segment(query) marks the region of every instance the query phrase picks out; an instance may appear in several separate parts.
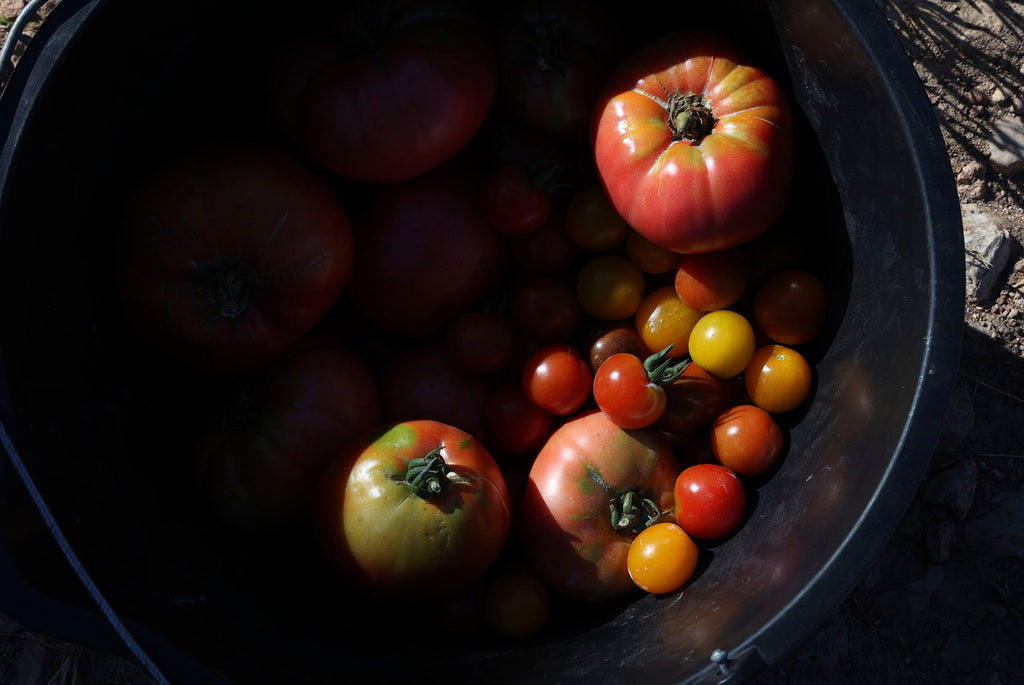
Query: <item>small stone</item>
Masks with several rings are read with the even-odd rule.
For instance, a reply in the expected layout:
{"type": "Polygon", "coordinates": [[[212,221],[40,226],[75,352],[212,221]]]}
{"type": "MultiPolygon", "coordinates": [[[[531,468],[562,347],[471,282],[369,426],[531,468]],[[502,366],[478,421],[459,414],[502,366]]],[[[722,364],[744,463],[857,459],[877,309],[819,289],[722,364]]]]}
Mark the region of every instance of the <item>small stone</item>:
{"type": "Polygon", "coordinates": [[[1006,219],[980,205],[966,204],[961,207],[966,257],[967,297],[975,302],[988,300],[998,293],[998,282],[1006,270],[1014,244],[1013,240],[1004,224],[1006,219]]]}
{"type": "Polygon", "coordinates": [[[956,178],[958,185],[968,185],[973,182],[983,178],[984,174],[984,167],[976,161],[972,160],[963,165],[957,174],[956,178]]]}
{"type": "Polygon", "coordinates": [[[1001,88],[995,87],[990,96],[990,100],[993,104],[1000,105],[1006,102],[1008,98],[1005,92],[1001,88]]]}
{"type": "Polygon", "coordinates": [[[950,510],[957,520],[964,520],[972,508],[978,479],[978,468],[976,462],[971,459],[964,459],[941,471],[928,481],[922,496],[924,500],[932,504],[940,505],[950,510]]]}
{"type": "Polygon", "coordinates": [[[993,122],[991,134],[988,139],[990,164],[999,172],[1006,175],[1012,175],[1024,169],[1024,121],[1014,116],[1007,116],[993,122]]]}
{"type": "Polygon", "coordinates": [[[14,20],[26,6],[28,0],[0,0],[0,16],[1,16],[8,20],[14,20]]]}
{"type": "Polygon", "coordinates": [[[929,555],[933,563],[940,564],[944,563],[949,559],[952,542],[955,536],[955,524],[951,521],[946,520],[930,524],[926,532],[926,543],[929,555]]]}

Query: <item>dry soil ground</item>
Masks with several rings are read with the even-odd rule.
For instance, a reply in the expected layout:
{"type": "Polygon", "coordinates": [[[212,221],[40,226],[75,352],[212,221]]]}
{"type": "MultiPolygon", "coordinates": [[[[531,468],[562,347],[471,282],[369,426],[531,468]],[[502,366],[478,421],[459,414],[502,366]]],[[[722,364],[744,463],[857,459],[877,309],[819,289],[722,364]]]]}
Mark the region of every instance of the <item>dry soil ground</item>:
{"type": "MultiPolygon", "coordinates": [[[[790,683],[965,683],[991,685],[1019,682],[1024,669],[1024,378],[1024,169],[1024,137],[1016,129],[1024,119],[1024,0],[877,0],[915,65],[944,136],[968,228],[979,242],[968,242],[965,258],[970,277],[958,380],[932,468],[896,532],[856,588],[803,646],[754,680],[759,685],[790,683]]],[[[30,633],[0,614],[0,681],[29,685],[45,683],[149,683],[149,679],[132,663],[30,633]]],[[[0,13],[12,21],[25,2],[2,0],[0,13]]]]}

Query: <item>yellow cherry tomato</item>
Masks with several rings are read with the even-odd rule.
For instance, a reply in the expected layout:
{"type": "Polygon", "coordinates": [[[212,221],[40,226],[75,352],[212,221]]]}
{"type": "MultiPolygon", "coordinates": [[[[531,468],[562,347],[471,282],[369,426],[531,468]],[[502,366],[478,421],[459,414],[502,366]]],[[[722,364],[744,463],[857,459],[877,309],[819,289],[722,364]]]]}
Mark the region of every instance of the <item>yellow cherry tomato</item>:
{"type": "Polygon", "coordinates": [[[689,338],[689,351],[692,361],[703,369],[720,378],[731,378],[743,372],[751,361],[756,347],[755,333],[752,326],[744,316],[731,310],[717,310],[703,315],[694,325],[689,338]]]}

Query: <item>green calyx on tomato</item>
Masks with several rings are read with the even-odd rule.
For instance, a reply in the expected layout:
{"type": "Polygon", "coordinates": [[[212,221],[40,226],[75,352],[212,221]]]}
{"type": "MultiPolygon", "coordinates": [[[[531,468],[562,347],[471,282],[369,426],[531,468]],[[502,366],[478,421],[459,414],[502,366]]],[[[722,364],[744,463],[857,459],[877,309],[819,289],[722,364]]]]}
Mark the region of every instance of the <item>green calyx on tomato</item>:
{"type": "Polygon", "coordinates": [[[243,316],[254,289],[258,287],[260,279],[256,271],[239,257],[217,257],[203,265],[198,286],[201,299],[215,315],[228,319],[238,319],[243,316]]]}
{"type": "Polygon", "coordinates": [[[450,470],[441,453],[443,448],[440,446],[430,451],[427,455],[410,460],[406,473],[404,477],[392,476],[392,478],[406,485],[411,492],[422,499],[427,500],[440,494],[452,484],[467,484],[469,481],[450,470]]]}
{"type": "Polygon", "coordinates": [[[668,113],[668,121],[673,140],[678,141],[685,140],[698,143],[705,137],[711,133],[717,123],[717,119],[708,104],[708,99],[706,95],[689,93],[684,95],[677,92],[672,94],[665,105],[668,113]]]}
{"type": "Polygon", "coordinates": [[[590,478],[605,490],[610,497],[609,503],[610,523],[613,530],[620,531],[626,531],[636,534],[652,525],[660,520],[662,516],[671,512],[660,510],[657,504],[650,497],[646,497],[640,490],[627,490],[623,492],[617,492],[610,487],[602,477],[599,471],[590,464],[586,464],[585,469],[590,478]]]}
{"type": "Polygon", "coordinates": [[[670,344],[658,352],[647,357],[642,365],[650,381],[664,387],[670,385],[683,375],[691,361],[688,356],[680,359],[668,357],[675,344],[670,344]]]}

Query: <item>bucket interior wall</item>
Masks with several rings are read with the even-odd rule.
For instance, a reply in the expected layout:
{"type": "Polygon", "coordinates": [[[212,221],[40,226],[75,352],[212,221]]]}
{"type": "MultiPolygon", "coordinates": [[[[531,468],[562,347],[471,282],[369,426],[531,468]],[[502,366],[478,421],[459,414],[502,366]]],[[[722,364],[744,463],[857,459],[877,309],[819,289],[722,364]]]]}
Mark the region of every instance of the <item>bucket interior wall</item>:
{"type": "MultiPolygon", "coordinates": [[[[110,238],[122,196],[142,168],[165,155],[199,140],[225,138],[276,140],[265,114],[260,71],[286,24],[312,20],[317,7],[288,8],[286,19],[272,3],[192,3],[188,8],[110,0],[77,4],[90,10],[53,64],[35,63],[46,74],[23,128],[7,141],[0,226],[0,350],[5,368],[9,426],[20,452],[82,561],[119,614],[146,629],[146,639],[180,648],[181,659],[237,682],[331,682],[359,671],[382,679],[594,682],[642,675],[651,683],[703,678],[712,650],[755,648],[761,660],[773,662],[813,629],[842,599],[899,519],[927,463],[944,411],[958,347],[963,292],[958,213],[947,168],[933,169],[941,143],[933,121],[919,120],[918,82],[891,82],[913,74],[871,2],[724,3],[757,54],[793,94],[800,129],[798,171],[784,221],[801,235],[830,291],[827,331],[810,353],[817,370],[814,402],[789,420],[786,459],[757,486],[749,519],[737,534],[709,549],[693,582],[682,593],[561,612],[552,628],[535,639],[514,643],[483,635],[441,641],[401,606],[382,608],[350,595],[327,573],[309,540],[301,536],[258,543],[238,538],[215,522],[190,483],[189,440],[200,420],[202,379],[168,367],[126,333],[112,297],[110,238]]],[[[2,490],[2,544],[16,571],[45,596],[86,608],[89,603],[57,550],[35,544],[48,535],[9,472],[2,490]]],[[[164,663],[168,675],[187,672],[181,663],[164,663]]]]}

